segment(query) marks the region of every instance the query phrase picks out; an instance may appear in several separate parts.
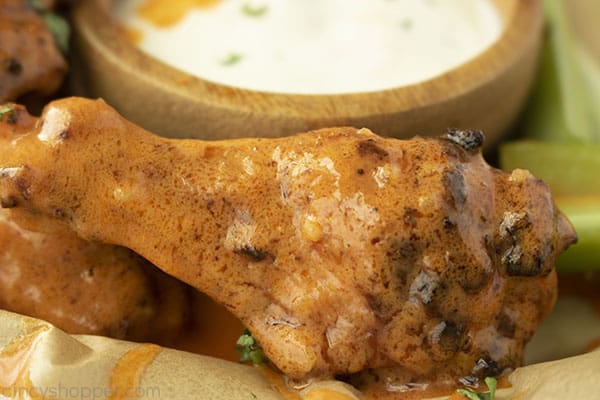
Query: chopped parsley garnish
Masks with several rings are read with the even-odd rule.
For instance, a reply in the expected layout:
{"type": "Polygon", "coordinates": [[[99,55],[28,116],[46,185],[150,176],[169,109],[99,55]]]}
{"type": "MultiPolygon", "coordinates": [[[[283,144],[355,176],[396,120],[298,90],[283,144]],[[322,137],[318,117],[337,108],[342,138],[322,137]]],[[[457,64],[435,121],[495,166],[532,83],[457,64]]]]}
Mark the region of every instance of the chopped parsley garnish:
{"type": "Polygon", "coordinates": [[[461,394],[466,397],[470,400],[494,400],[497,384],[497,380],[492,377],[486,377],[484,380],[489,390],[488,392],[477,392],[473,390],[468,388],[462,389],[458,389],[457,393],[461,394]]]}
{"type": "Polygon", "coordinates": [[[242,7],[242,12],[246,15],[252,17],[260,17],[264,15],[268,11],[268,7],[266,5],[260,6],[252,6],[252,5],[248,3],[244,3],[242,7]]]}
{"type": "Polygon", "coordinates": [[[222,60],[221,64],[225,66],[230,66],[234,65],[238,63],[242,60],[242,55],[237,53],[231,53],[223,60],[222,60]]]}
{"type": "Polygon", "coordinates": [[[68,53],[69,47],[69,43],[70,29],[69,25],[65,19],[57,14],[51,12],[47,12],[43,14],[43,18],[46,25],[52,34],[57,45],[57,46],[63,54],[68,53]]]}
{"type": "Polygon", "coordinates": [[[0,121],[2,121],[3,120],[5,115],[8,115],[9,118],[14,115],[15,110],[10,106],[5,106],[1,108],[0,109],[0,121]]]}
{"type": "Polygon", "coordinates": [[[29,6],[41,16],[48,29],[53,36],[57,46],[63,54],[67,54],[69,49],[70,27],[66,19],[61,16],[46,9],[39,0],[28,0],[29,6]]]}
{"type": "Polygon", "coordinates": [[[410,30],[413,26],[413,20],[407,17],[408,18],[405,18],[400,22],[401,28],[407,31],[410,30]]]}
{"type": "Polygon", "coordinates": [[[237,347],[236,349],[240,354],[240,362],[251,362],[257,364],[263,364],[267,362],[267,359],[261,349],[256,343],[256,341],[250,333],[248,329],[245,329],[242,335],[238,339],[236,343],[237,347]]]}
{"type": "Polygon", "coordinates": [[[42,13],[46,11],[46,9],[39,0],[28,0],[29,6],[35,11],[39,13],[42,13]]]}

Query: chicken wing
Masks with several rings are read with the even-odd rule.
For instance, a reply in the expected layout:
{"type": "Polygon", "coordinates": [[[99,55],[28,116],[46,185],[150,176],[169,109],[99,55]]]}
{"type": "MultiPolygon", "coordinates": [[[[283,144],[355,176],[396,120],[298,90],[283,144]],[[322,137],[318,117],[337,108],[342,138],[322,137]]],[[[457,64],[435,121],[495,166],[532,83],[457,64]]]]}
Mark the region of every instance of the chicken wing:
{"type": "Polygon", "coordinates": [[[481,132],[451,131],[445,140],[417,138],[406,141],[379,137],[365,129],[341,128],[320,130],[281,139],[246,139],[212,142],[159,138],[126,121],[104,102],[73,98],[51,103],[32,129],[18,128],[32,119],[23,108],[16,108],[10,121],[0,124],[0,201],[16,213],[41,214],[64,221],[83,238],[130,247],[166,272],[210,295],[245,323],[272,362],[291,378],[345,374],[369,368],[393,367],[419,377],[433,377],[442,374],[497,373],[520,362],[524,345],[553,304],[556,296],[555,256],[576,239],[571,226],[554,206],[547,186],[522,169],[508,174],[489,167],[480,156],[481,132]],[[495,369],[488,371],[479,367],[482,359],[495,369]]]}
{"type": "Polygon", "coordinates": [[[87,242],[79,238],[67,227],[55,221],[38,217],[31,224],[34,229],[22,227],[10,217],[10,210],[0,210],[0,308],[43,319],[70,333],[79,334],[94,334],[138,341],[150,341],[169,344],[181,334],[188,317],[189,287],[165,274],[128,249],[120,247],[87,242]]]}
{"type": "Polygon", "coordinates": [[[0,102],[16,99],[21,96],[30,93],[36,93],[43,96],[51,94],[59,88],[67,69],[67,64],[57,47],[52,36],[41,17],[34,11],[27,0],[0,0],[0,102]]]}
{"type": "MultiPolygon", "coordinates": [[[[189,315],[189,287],[165,274],[129,249],[84,241],[59,221],[39,215],[15,217],[10,210],[0,210],[0,308],[44,319],[70,333],[96,334],[139,341],[151,341],[169,344],[178,337],[187,324],[189,315]]],[[[35,119],[23,115],[18,124],[10,125],[14,134],[27,132],[35,127],[35,119]]]]}

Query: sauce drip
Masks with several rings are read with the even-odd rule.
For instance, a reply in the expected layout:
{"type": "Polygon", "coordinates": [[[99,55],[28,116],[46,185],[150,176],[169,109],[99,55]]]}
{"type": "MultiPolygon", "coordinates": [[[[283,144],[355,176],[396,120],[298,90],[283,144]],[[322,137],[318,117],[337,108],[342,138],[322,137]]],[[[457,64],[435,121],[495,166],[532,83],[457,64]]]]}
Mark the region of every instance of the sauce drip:
{"type": "Polygon", "coordinates": [[[303,400],[353,400],[352,398],[344,394],[340,393],[336,391],[324,389],[319,389],[321,390],[316,390],[311,392],[304,397],[303,400]]]}
{"type": "Polygon", "coordinates": [[[143,344],[125,353],[115,366],[110,377],[110,387],[115,389],[106,400],[117,400],[125,398],[137,399],[139,397],[136,389],[140,387],[141,380],[147,368],[162,351],[162,347],[151,344],[143,344]]]}
{"type": "Polygon", "coordinates": [[[47,325],[40,325],[33,322],[30,324],[27,320],[23,333],[15,338],[3,348],[0,354],[0,395],[17,400],[34,399],[43,399],[52,400],[54,398],[40,394],[36,389],[30,377],[29,359],[34,352],[41,338],[43,333],[50,329],[47,325]]]}
{"type": "Polygon", "coordinates": [[[255,365],[259,370],[265,379],[270,384],[272,389],[278,393],[286,400],[301,400],[301,397],[294,391],[287,387],[287,386],[282,375],[276,372],[268,366],[262,365],[255,365]]]}
{"type": "Polygon", "coordinates": [[[41,334],[49,329],[47,325],[36,325],[32,324],[31,326],[26,326],[23,334],[18,336],[5,346],[0,353],[0,388],[5,389],[14,386],[23,381],[26,375],[28,376],[29,359],[35,350],[37,344],[41,337],[41,334]]]}

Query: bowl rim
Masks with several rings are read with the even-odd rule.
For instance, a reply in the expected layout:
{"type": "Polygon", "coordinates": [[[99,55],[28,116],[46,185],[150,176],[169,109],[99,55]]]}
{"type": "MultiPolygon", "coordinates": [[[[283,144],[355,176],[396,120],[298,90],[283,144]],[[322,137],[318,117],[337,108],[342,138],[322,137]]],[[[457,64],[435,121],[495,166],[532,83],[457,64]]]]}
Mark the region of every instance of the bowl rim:
{"type": "Polygon", "coordinates": [[[494,7],[506,9],[504,13],[500,10],[503,30],[499,38],[478,55],[455,67],[429,79],[409,85],[374,91],[333,94],[302,94],[271,92],[247,89],[209,81],[176,68],[144,52],[127,38],[125,30],[112,14],[112,5],[118,0],[89,0],[77,2],[73,10],[74,22],[79,30],[88,37],[92,37],[99,51],[114,62],[116,66],[148,83],[168,88],[180,97],[209,107],[263,115],[275,118],[298,118],[309,121],[326,119],[335,120],[368,118],[373,115],[390,115],[422,108],[438,103],[445,103],[491,81],[506,70],[530,48],[536,39],[535,27],[540,25],[543,18],[541,0],[492,0],[494,7]]]}

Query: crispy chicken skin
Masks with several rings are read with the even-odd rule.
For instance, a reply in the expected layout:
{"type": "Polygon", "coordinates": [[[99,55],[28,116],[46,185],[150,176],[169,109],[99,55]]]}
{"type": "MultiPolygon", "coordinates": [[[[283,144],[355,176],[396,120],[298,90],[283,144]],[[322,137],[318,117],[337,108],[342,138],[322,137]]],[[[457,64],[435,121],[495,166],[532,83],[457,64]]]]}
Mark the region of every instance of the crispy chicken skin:
{"type": "MultiPolygon", "coordinates": [[[[70,230],[54,221],[34,222],[31,229],[25,229],[13,221],[9,214],[2,212],[0,216],[0,308],[44,319],[70,333],[96,334],[133,340],[171,343],[183,330],[187,315],[187,286],[163,273],[128,249],[83,241],[70,230]]],[[[30,93],[49,95],[58,89],[67,70],[67,65],[42,19],[30,6],[27,0],[0,0],[0,103],[30,93]]],[[[54,1],[44,0],[39,2],[47,9],[53,8],[54,1]]]]}
{"type": "Polygon", "coordinates": [[[87,242],[79,238],[66,226],[56,221],[37,218],[33,221],[34,230],[21,226],[11,219],[9,210],[0,210],[0,308],[43,319],[70,333],[77,334],[93,334],[137,341],[150,341],[170,344],[183,332],[188,315],[189,287],[165,274],[128,249],[116,246],[87,242]]]}
{"type": "Polygon", "coordinates": [[[48,30],[42,19],[29,5],[27,0],[0,0],[0,102],[16,99],[20,96],[30,93],[35,93],[43,96],[50,95],[59,88],[67,69],[67,64],[57,47],[51,34],[48,30]]]}
{"type": "Polygon", "coordinates": [[[247,139],[213,142],[159,138],[126,121],[103,102],[74,98],[51,103],[32,129],[19,129],[33,119],[19,107],[11,120],[0,123],[0,200],[15,213],[45,215],[64,221],[83,238],[127,246],[170,274],[215,298],[247,325],[273,363],[291,378],[345,374],[365,369],[392,367],[415,377],[493,373],[520,363],[524,344],[553,305],[556,295],[555,256],[576,238],[571,226],[554,206],[547,186],[522,169],[509,174],[488,167],[478,151],[482,137],[459,131],[446,140],[416,138],[408,141],[378,137],[369,131],[349,128],[325,129],[282,139],[247,139]],[[495,370],[487,371],[480,360],[495,370]]]}
{"type": "MultiPolygon", "coordinates": [[[[169,344],[180,335],[186,325],[189,314],[189,287],[167,275],[128,249],[116,246],[87,242],[81,239],[65,225],[55,219],[38,215],[13,218],[12,210],[0,210],[0,308],[44,319],[69,333],[80,334],[95,334],[139,341],[151,341],[169,344]]],[[[26,132],[34,127],[35,118],[20,118],[19,124],[12,125],[13,133],[26,132]]]]}

